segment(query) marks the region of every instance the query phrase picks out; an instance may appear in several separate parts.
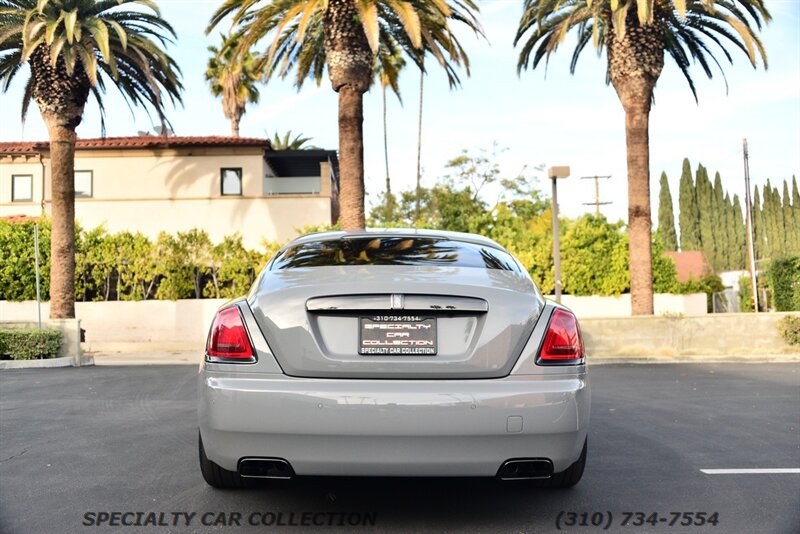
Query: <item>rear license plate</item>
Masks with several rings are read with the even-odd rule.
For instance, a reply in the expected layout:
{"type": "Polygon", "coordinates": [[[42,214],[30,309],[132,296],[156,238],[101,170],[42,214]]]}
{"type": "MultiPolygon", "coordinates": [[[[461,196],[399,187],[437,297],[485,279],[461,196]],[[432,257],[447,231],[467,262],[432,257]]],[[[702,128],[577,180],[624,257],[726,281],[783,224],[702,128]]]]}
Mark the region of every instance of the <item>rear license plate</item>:
{"type": "Polygon", "coordinates": [[[383,315],[360,318],[359,355],[437,355],[437,329],[435,317],[383,315]]]}

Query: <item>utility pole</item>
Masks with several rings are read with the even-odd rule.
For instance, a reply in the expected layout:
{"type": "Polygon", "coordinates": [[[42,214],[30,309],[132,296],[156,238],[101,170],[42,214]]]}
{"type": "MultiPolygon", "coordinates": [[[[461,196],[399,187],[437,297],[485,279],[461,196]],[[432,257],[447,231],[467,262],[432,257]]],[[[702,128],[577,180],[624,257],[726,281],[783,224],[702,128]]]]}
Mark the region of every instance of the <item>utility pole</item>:
{"type": "Polygon", "coordinates": [[[554,273],[554,285],[555,301],[560,304],[561,300],[562,287],[560,265],[560,235],[558,213],[557,184],[557,180],[567,178],[570,174],[570,166],[556,166],[548,168],[548,175],[552,181],[552,219],[553,241],[554,273]]]}
{"type": "Polygon", "coordinates": [[[582,205],[595,205],[595,215],[599,217],[600,213],[600,206],[612,204],[613,203],[609,201],[603,202],[600,201],[599,186],[599,179],[610,179],[612,176],[589,176],[581,177],[581,179],[593,179],[595,186],[595,202],[586,202],[582,205]]]}
{"type": "Polygon", "coordinates": [[[34,225],[34,243],[35,265],[35,276],[36,290],[37,306],[38,320],[37,322],[39,331],[42,329],[41,314],[41,295],[40,284],[39,261],[40,254],[39,245],[39,236],[38,221],[34,225]]]}
{"type": "Polygon", "coordinates": [[[416,171],[415,207],[415,223],[419,222],[420,212],[421,180],[421,154],[422,132],[423,110],[424,78],[425,72],[424,68],[420,67],[419,94],[419,105],[418,128],[417,164],[416,171]]]}
{"type": "Polygon", "coordinates": [[[743,142],[744,180],[745,178],[745,201],[746,221],[747,241],[750,271],[754,308],[754,312],[758,314],[759,308],[758,303],[757,280],[755,262],[755,256],[750,190],[749,163],[749,157],[747,140],[746,137],[743,142]]]}

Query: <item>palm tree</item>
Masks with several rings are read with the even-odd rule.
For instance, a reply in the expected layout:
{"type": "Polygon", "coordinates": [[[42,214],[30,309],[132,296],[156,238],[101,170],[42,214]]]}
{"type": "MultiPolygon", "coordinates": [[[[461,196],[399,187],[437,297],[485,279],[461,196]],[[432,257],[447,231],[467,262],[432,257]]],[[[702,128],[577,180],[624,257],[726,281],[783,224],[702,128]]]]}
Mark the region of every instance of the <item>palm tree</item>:
{"type": "Polygon", "coordinates": [[[364,228],[363,114],[363,93],[368,90],[373,80],[373,62],[380,43],[393,38],[418,65],[425,52],[434,55],[444,69],[452,86],[460,83],[454,67],[463,65],[469,75],[468,57],[448,24],[452,20],[463,23],[478,33],[482,32],[474,14],[477,10],[473,0],[417,0],[413,2],[393,0],[275,0],[266,3],[254,0],[226,0],[213,16],[206,31],[211,30],[230,14],[241,41],[238,50],[241,55],[266,36],[271,36],[272,42],[265,54],[262,64],[266,77],[276,73],[284,77],[291,69],[296,69],[296,85],[300,86],[307,77],[314,77],[319,84],[326,66],[332,86],[339,96],[339,141],[341,226],[347,230],[364,228]]]}
{"type": "Polygon", "coordinates": [[[234,39],[228,39],[225,35],[221,35],[222,43],[219,49],[209,45],[208,50],[212,55],[208,60],[205,78],[209,83],[213,96],[222,96],[224,116],[231,121],[231,132],[233,137],[239,137],[239,125],[241,118],[245,112],[247,103],[258,103],[260,94],[256,84],[259,80],[255,57],[250,52],[237,57],[234,52],[238,42],[234,39]]]}
{"type": "Polygon", "coordinates": [[[74,197],[74,153],[77,127],[81,122],[85,104],[90,94],[94,95],[103,114],[103,96],[107,82],[114,85],[128,102],[153,109],[162,125],[166,124],[164,92],[174,104],[180,101],[180,69],[162,48],[176,35],[169,24],[160,17],[157,6],[151,0],[0,0],[0,73],[4,93],[25,62],[29,64],[30,76],[26,82],[22,105],[22,118],[24,122],[31,99],[36,101],[49,134],[52,186],[51,285],[50,318],[71,318],[75,316],[74,197]],[[121,4],[135,4],[135,9],[115,9],[121,4]]]}
{"type": "Polygon", "coordinates": [[[387,90],[391,89],[395,94],[402,105],[402,99],[399,89],[399,74],[405,66],[405,61],[402,55],[402,51],[396,41],[390,38],[385,42],[380,43],[375,62],[375,74],[381,87],[382,95],[383,121],[384,150],[386,181],[386,192],[387,200],[392,198],[389,164],[388,135],[387,104],[387,90]]]}
{"type": "Polygon", "coordinates": [[[303,137],[303,134],[298,134],[292,139],[292,131],[288,130],[281,138],[280,133],[276,132],[271,140],[271,148],[274,150],[313,150],[319,147],[305,144],[313,138],[307,137],[303,137]]]}
{"type": "Polygon", "coordinates": [[[580,53],[591,40],[599,54],[605,48],[607,59],[607,80],[614,86],[625,112],[628,177],[628,214],[632,311],[634,315],[653,314],[650,193],[649,188],[649,114],[656,84],[663,68],[665,51],[673,58],[697,100],[694,84],[689,72],[692,61],[699,63],[708,77],[712,77],[710,61],[723,70],[710,47],[714,43],[731,64],[733,59],[724,44],[731,45],[743,51],[755,68],[760,56],[766,69],[767,57],[755,30],[771,19],[762,0],[562,0],[524,0],[524,8],[514,43],[522,42],[517,71],[539,65],[543,57],[548,59],[571,30],[577,30],[577,43],[572,56],[570,72],[574,72],[580,53]]]}

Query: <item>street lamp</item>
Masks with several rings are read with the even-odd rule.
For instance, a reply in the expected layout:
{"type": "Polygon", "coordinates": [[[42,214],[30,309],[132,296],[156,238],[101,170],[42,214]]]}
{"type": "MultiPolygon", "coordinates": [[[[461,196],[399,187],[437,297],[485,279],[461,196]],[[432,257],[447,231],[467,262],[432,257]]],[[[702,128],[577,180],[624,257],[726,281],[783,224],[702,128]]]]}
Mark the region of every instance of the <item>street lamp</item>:
{"type": "Polygon", "coordinates": [[[561,303],[561,289],[562,291],[560,264],[560,243],[557,192],[557,180],[567,178],[570,174],[570,166],[555,166],[548,169],[548,176],[552,182],[552,216],[553,238],[554,265],[555,271],[555,299],[557,303],[561,303]]]}

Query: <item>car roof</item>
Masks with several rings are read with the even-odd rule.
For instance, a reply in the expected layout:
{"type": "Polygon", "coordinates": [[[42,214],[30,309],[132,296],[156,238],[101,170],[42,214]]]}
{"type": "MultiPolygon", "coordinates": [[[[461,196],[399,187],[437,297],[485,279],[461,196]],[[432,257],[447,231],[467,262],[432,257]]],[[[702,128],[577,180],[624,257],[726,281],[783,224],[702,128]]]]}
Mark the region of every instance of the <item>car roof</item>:
{"type": "Polygon", "coordinates": [[[299,237],[286,244],[283,248],[305,243],[346,238],[355,238],[362,237],[366,238],[385,237],[406,237],[413,238],[417,237],[436,238],[454,241],[466,242],[504,250],[504,248],[492,239],[476,234],[439,230],[408,228],[370,228],[359,231],[328,231],[311,233],[299,237]]]}

